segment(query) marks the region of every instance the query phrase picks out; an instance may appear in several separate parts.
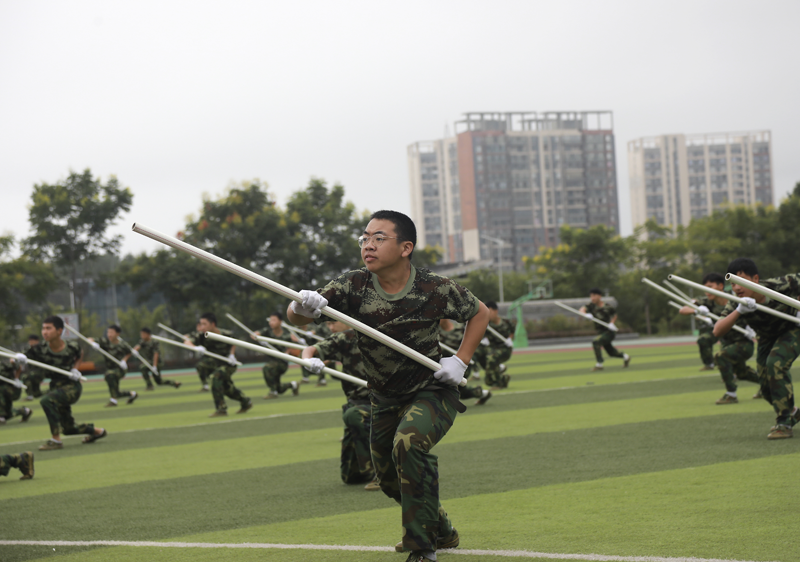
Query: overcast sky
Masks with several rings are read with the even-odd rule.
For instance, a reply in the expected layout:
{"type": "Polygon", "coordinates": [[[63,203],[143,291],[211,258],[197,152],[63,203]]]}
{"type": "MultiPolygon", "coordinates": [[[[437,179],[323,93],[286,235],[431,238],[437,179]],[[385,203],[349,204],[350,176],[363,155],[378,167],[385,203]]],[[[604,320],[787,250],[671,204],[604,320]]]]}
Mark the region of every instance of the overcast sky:
{"type": "Polygon", "coordinates": [[[34,183],[52,183],[87,167],[105,180],[112,173],[134,192],[134,205],[114,229],[125,234],[123,252],[151,251],[157,244],[129,231],[134,220],[173,235],[200,206],[202,193],[221,194],[229,182],[261,177],[281,202],[313,176],[344,184],[348,198],[361,209],[390,208],[410,212],[406,148],[412,141],[436,139],[466,111],[612,110],[614,114],[622,230],[630,234],[626,142],[637,137],[671,133],[695,133],[769,129],[773,136],[776,203],[800,180],[800,74],[798,70],[800,1],[524,1],[285,2],[187,1],[49,2],[0,0],[0,192],[4,201],[0,229],[20,238],[28,234],[27,207],[34,183]]]}

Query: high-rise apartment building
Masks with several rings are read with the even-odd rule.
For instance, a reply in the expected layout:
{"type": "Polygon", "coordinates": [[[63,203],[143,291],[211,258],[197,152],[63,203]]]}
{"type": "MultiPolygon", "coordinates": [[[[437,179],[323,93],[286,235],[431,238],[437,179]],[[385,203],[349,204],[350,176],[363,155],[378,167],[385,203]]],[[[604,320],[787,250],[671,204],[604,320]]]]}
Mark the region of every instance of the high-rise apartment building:
{"type": "Polygon", "coordinates": [[[413,143],[408,149],[408,156],[413,219],[418,226],[418,245],[440,245],[445,251],[444,261],[449,263],[498,258],[501,247],[503,269],[518,269],[522,264],[522,256],[534,256],[542,246],[556,246],[559,242],[559,229],[563,224],[583,229],[600,223],[619,231],[615,156],[612,113],[608,111],[562,112],[468,113],[456,125],[455,136],[433,141],[413,143]]]}
{"type": "Polygon", "coordinates": [[[730,203],[750,205],[760,204],[773,205],[771,137],[769,130],[749,132],[689,135],[677,134],[637,139],[628,143],[628,159],[633,226],[639,226],[652,217],[661,225],[688,225],[691,219],[706,216],[730,203]]]}

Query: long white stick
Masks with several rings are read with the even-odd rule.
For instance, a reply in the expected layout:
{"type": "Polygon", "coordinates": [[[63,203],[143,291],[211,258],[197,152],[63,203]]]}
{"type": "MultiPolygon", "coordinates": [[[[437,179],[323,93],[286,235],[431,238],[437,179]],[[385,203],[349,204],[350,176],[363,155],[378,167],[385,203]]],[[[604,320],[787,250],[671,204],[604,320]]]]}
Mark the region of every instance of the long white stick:
{"type": "Polygon", "coordinates": [[[166,325],[161,323],[156,324],[167,332],[178,337],[183,341],[185,339],[185,335],[181,334],[177,331],[166,325]]]}
{"type": "MultiPolygon", "coordinates": [[[[8,383],[14,386],[17,386],[18,380],[19,379],[9,379],[3,376],[0,376],[0,381],[8,383]]],[[[19,383],[19,388],[23,389],[27,389],[27,386],[21,383],[19,383]]]]}
{"type": "MultiPolygon", "coordinates": [[[[251,330],[245,325],[229,313],[226,313],[226,316],[237,325],[246,332],[252,337],[257,338],[257,336],[254,331],[251,330]]],[[[262,345],[271,349],[278,351],[268,343],[264,342],[262,345]]]]}
{"type": "MultiPolygon", "coordinates": [[[[135,357],[146,367],[154,374],[159,374],[151,364],[139,354],[139,352],[133,350],[133,346],[131,346],[132,351],[132,355],[135,357]]],[[[125,341],[120,335],[120,341],[125,341]]]]}
{"type": "MultiPolygon", "coordinates": [[[[81,339],[86,343],[93,347],[93,343],[87,338],[81,334],[74,328],[67,324],[63,326],[69,330],[81,339]]],[[[122,368],[121,362],[106,351],[99,347],[95,349],[101,354],[115,363],[121,368],[122,368]]]]}
{"type": "MultiPolygon", "coordinates": [[[[39,362],[34,360],[28,359],[27,362],[29,365],[47,370],[61,375],[67,376],[71,376],[70,372],[47,364],[39,362]]],[[[0,356],[11,358],[15,358],[16,354],[10,353],[0,352],[0,356]]],[[[88,381],[85,377],[81,376],[81,381],[88,381]]]]}
{"type": "Polygon", "coordinates": [[[487,326],[487,331],[498,338],[504,341],[509,338],[505,337],[492,327],[490,322],[487,326]]]}
{"type": "MultiPolygon", "coordinates": [[[[151,335],[152,338],[162,342],[196,352],[194,346],[187,345],[181,342],[179,342],[169,339],[154,335],[151,335]]],[[[229,363],[227,358],[209,351],[205,351],[203,355],[214,358],[229,364],[229,363]]],[[[237,366],[241,366],[243,364],[237,360],[236,363],[237,366]]]]}
{"type": "MultiPolygon", "coordinates": [[[[693,282],[676,275],[669,275],[668,278],[673,281],[689,286],[697,288],[708,293],[717,295],[737,303],[742,304],[744,300],[732,294],[722,292],[693,282]]],[[[757,310],[761,311],[794,323],[800,324],[800,318],[777,311],[759,304],[756,304],[757,310]]]]}
{"type": "MultiPolygon", "coordinates": [[[[311,365],[309,361],[277,351],[271,350],[255,344],[253,344],[211,332],[207,332],[206,337],[233,345],[248,349],[287,361],[291,361],[307,368],[311,365]]],[[[322,370],[332,376],[363,387],[367,387],[367,382],[356,377],[326,367],[322,370]]]]}
{"type": "MultiPolygon", "coordinates": [[[[712,319],[696,314],[694,315],[698,318],[697,319],[702,321],[709,325],[711,325],[714,323],[712,319]]],[[[680,310],[681,309],[687,305],[683,305],[673,302],[675,301],[670,301],[667,303],[671,306],[680,310]]]]}
{"type": "Polygon", "coordinates": [[[280,346],[287,348],[303,350],[308,346],[302,344],[291,342],[286,342],[282,340],[271,338],[264,336],[258,335],[257,338],[259,342],[265,342],[280,346]]]}
{"type": "Polygon", "coordinates": [[[282,323],[282,326],[299,336],[305,337],[309,337],[318,341],[323,341],[325,338],[317,335],[310,331],[305,331],[291,325],[287,322],[288,323],[282,323]]]}
{"type": "Polygon", "coordinates": [[[670,290],[681,297],[683,299],[690,302],[694,302],[692,298],[667,280],[662,280],[662,283],[666,286],[670,288],[670,290]]]}
{"type": "Polygon", "coordinates": [[[728,273],[725,278],[733,283],[740,285],[762,295],[764,295],[794,308],[800,310],[800,301],[794,299],[783,294],[733,274],[728,273]]]}
{"type": "MultiPolygon", "coordinates": [[[[134,223],[131,230],[178,250],[193,256],[232,273],[294,301],[301,302],[301,297],[299,293],[280,284],[246,269],[175,238],[164,234],[143,225],[134,223]]],[[[416,351],[398,342],[375,329],[338,311],[326,306],[321,311],[330,318],[344,322],[358,331],[376,340],[432,370],[437,371],[441,369],[441,365],[435,361],[416,351]]]]}
{"type": "Polygon", "coordinates": [[[610,327],[610,324],[604,322],[594,317],[590,318],[586,318],[586,316],[578,310],[575,309],[558,301],[553,301],[556,305],[564,309],[572,312],[584,318],[585,319],[594,321],[596,323],[606,327],[613,331],[613,328],[610,327]]]}

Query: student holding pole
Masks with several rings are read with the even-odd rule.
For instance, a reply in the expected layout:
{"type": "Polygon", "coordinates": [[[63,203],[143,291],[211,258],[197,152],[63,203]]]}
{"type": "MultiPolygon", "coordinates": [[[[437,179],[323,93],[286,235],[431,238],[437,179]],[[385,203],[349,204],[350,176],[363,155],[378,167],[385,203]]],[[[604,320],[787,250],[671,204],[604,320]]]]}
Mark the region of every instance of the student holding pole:
{"type": "MultiPolygon", "coordinates": [[[[281,377],[288,369],[288,362],[274,357],[268,356],[262,370],[264,379],[269,391],[263,399],[276,399],[290,389],[295,397],[299,394],[299,386],[297,381],[291,381],[287,383],[281,383],[281,377]]],[[[254,333],[258,342],[257,336],[264,334],[276,340],[290,343],[294,343],[293,333],[283,327],[282,314],[276,311],[270,314],[268,318],[268,326],[254,333]]],[[[285,353],[295,355],[297,351],[287,349],[285,353]]]]}
{"type": "Polygon", "coordinates": [[[131,347],[120,337],[122,331],[119,325],[112,324],[106,329],[106,336],[96,341],[92,338],[84,338],[73,330],[78,336],[85,340],[96,350],[101,352],[106,358],[106,371],[104,377],[109,389],[110,398],[105,407],[117,407],[119,398],[127,398],[127,404],[132,404],[138,397],[138,393],[134,391],[121,391],[119,387],[120,381],[126,376],[128,367],[127,361],[132,355],[131,347]]]}
{"type": "MultiPolygon", "coordinates": [[[[26,400],[31,401],[42,396],[41,383],[47,376],[45,370],[30,366],[28,366],[22,377],[23,383],[27,384],[26,395],[26,400]]],[[[29,349],[40,344],[41,340],[38,335],[32,334],[28,336],[28,343],[29,349]]]]}
{"type": "Polygon", "coordinates": [[[22,367],[19,362],[12,363],[4,362],[0,363],[0,425],[2,425],[16,416],[20,416],[22,422],[27,422],[32,415],[32,411],[29,407],[17,408],[13,408],[13,402],[20,399],[22,391],[24,387],[20,379],[22,367]]]}
{"type": "Polygon", "coordinates": [[[475,353],[475,359],[485,371],[485,381],[490,390],[498,390],[507,388],[511,377],[507,374],[505,362],[511,358],[513,351],[513,337],[515,326],[510,321],[500,317],[497,304],[493,301],[488,301],[486,305],[489,312],[489,322],[486,333],[481,341],[481,345],[475,353]]]}
{"type": "MultiPolygon", "coordinates": [[[[704,322],[698,327],[699,335],[697,342],[703,367],[699,371],[707,371],[716,369],[714,361],[714,346],[719,339],[713,335],[713,326],[704,322]]],[[[687,305],[678,310],[681,315],[692,315],[697,314],[705,317],[710,313],[719,316],[728,302],[723,298],[711,293],[705,293],[705,296],[692,300],[698,306],[697,310],[687,305]]],[[[717,273],[708,273],[703,277],[702,284],[718,291],[723,291],[725,282],[724,277],[717,273]]]]}
{"type": "Polygon", "coordinates": [[[580,313],[590,320],[600,320],[594,323],[598,334],[593,341],[593,346],[596,359],[596,363],[591,371],[602,371],[604,367],[603,362],[602,349],[605,349],[609,357],[623,358],[623,367],[628,367],[631,359],[629,355],[618,350],[612,345],[617,329],[614,323],[617,319],[616,309],[607,303],[603,303],[602,292],[597,288],[592,288],[589,293],[591,302],[579,309],[580,313]]]}
{"type": "Polygon", "coordinates": [[[141,364],[141,374],[146,383],[146,390],[151,391],[155,389],[150,379],[151,374],[156,384],[160,386],[164,385],[171,386],[177,389],[183,384],[179,381],[162,378],[160,371],[163,367],[163,360],[159,342],[152,338],[152,330],[148,327],[142,327],[140,331],[140,341],[132,348],[132,354],[140,360],[141,364]],[[149,363],[149,366],[144,363],[149,363]]]}

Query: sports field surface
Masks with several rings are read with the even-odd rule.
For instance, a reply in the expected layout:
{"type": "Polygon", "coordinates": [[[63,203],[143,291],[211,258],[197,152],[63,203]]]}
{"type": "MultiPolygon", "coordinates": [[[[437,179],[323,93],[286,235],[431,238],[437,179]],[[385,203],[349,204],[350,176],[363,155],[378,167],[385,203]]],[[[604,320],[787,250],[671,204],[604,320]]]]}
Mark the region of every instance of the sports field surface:
{"type": "MultiPolygon", "coordinates": [[[[459,549],[438,552],[442,561],[577,560],[652,561],[800,561],[800,438],[775,441],[765,439],[775,417],[767,402],[750,399],[756,389],[750,382],[739,385],[739,404],[715,406],[724,389],[717,372],[699,372],[700,360],[694,343],[640,345],[620,344],[633,358],[626,370],[620,360],[608,359],[604,372],[590,373],[595,358],[589,349],[517,351],[510,362],[511,388],[495,393],[488,403],[459,415],[452,430],[434,450],[439,455],[441,498],[462,538],[459,549]]],[[[129,375],[120,386],[143,394],[134,404],[104,409],[109,394],[102,379],[88,382],[74,411],[77,422],[92,422],[107,429],[110,436],[87,446],[78,437],[65,437],[63,450],[40,452],[35,449],[49,437],[46,420],[36,400],[32,420],[22,425],[17,418],[0,428],[0,453],[35,452],[35,479],[21,482],[16,469],[0,481],[0,560],[120,561],[404,561],[406,555],[392,551],[401,537],[400,509],[381,493],[342,484],[339,477],[342,393],[338,384],[301,386],[301,394],[268,401],[259,365],[247,365],[233,379],[256,402],[253,410],[237,416],[238,404],[229,402],[229,417],[209,419],[213,404],[210,393],[201,393],[195,372],[168,373],[185,384],[178,390],[164,386],[145,393],[142,379],[129,375]]],[[[291,368],[284,380],[299,380],[299,369],[291,368]]]]}

